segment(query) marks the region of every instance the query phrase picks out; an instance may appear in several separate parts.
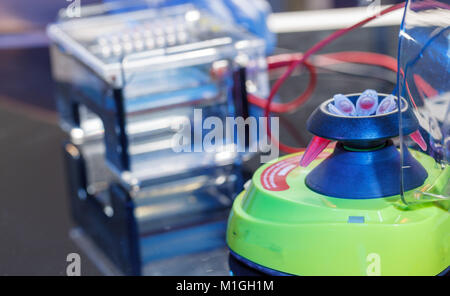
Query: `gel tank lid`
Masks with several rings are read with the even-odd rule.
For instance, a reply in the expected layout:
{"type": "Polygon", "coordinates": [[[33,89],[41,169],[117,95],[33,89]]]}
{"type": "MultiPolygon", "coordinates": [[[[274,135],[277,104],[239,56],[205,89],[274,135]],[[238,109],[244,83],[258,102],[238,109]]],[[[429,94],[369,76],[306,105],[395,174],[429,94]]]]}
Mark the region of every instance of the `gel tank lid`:
{"type": "Polygon", "coordinates": [[[123,71],[132,72],[144,71],[149,68],[153,69],[186,66],[211,62],[221,59],[234,57],[241,52],[255,52],[259,54],[264,52],[264,41],[232,25],[217,22],[212,16],[192,5],[183,5],[158,9],[142,9],[129,11],[125,8],[111,8],[109,4],[83,6],[82,17],[75,17],[69,18],[63,14],[59,22],[48,26],[47,33],[51,41],[61,47],[66,52],[74,56],[85,64],[109,83],[117,87],[122,87],[124,83],[122,75],[123,71]]]}

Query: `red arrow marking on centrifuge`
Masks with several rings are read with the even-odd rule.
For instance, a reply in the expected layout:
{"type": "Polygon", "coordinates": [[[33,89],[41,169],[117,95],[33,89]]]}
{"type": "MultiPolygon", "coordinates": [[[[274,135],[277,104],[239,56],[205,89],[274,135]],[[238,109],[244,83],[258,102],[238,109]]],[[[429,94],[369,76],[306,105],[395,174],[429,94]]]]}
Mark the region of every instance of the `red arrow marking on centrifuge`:
{"type": "Polygon", "coordinates": [[[416,131],[411,134],[410,133],[410,138],[417,144],[418,144],[420,148],[424,151],[428,150],[427,149],[427,145],[421,134],[419,130],[416,130],[416,131]]]}
{"type": "Polygon", "coordinates": [[[264,189],[272,191],[281,191],[289,189],[289,185],[287,184],[286,179],[287,175],[294,169],[298,167],[301,156],[297,155],[298,156],[291,157],[278,162],[271,165],[264,170],[260,177],[261,183],[264,189]]]}
{"type": "MultiPolygon", "coordinates": [[[[300,165],[300,161],[303,155],[296,155],[275,163],[266,168],[261,175],[260,180],[262,185],[264,189],[272,191],[282,191],[286,190],[290,188],[287,183],[286,179],[289,173],[300,165]]],[[[317,159],[326,158],[331,154],[328,152],[321,152],[317,157],[317,159]]]]}
{"type": "Polygon", "coordinates": [[[303,167],[307,167],[311,162],[317,158],[326,147],[330,144],[331,140],[326,139],[316,136],[314,136],[308,145],[304,154],[300,161],[300,165],[303,167]]]}

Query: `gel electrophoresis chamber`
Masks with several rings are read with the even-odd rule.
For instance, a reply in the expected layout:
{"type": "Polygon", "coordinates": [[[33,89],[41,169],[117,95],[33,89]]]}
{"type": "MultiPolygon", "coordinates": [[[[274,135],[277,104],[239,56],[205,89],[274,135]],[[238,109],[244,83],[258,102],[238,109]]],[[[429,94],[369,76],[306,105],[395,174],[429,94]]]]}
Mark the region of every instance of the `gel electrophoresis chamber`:
{"type": "Polygon", "coordinates": [[[193,152],[196,145],[200,145],[204,135],[195,126],[202,125],[202,118],[213,116],[225,121],[226,116],[248,116],[258,111],[246,103],[247,88],[262,97],[267,96],[268,84],[264,41],[230,24],[219,23],[210,15],[190,5],[169,7],[156,10],[142,8],[138,9],[117,3],[81,7],[81,17],[68,17],[62,13],[59,22],[48,27],[48,34],[51,40],[51,60],[62,127],[71,137],[64,145],[68,165],[73,215],[83,230],[121,271],[127,274],[159,273],[145,267],[147,263],[177,256],[222,248],[224,243],[225,220],[235,193],[242,187],[241,166],[249,154],[237,153],[233,147],[242,144],[225,137],[222,151],[207,152],[203,150],[193,152]],[[175,143],[176,135],[182,133],[188,136],[186,141],[175,143]]]}

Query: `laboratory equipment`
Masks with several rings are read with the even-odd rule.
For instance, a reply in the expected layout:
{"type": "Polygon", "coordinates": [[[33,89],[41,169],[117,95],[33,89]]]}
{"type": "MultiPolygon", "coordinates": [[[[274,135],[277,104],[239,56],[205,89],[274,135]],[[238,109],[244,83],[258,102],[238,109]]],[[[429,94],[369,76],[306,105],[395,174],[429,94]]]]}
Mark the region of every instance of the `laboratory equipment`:
{"type": "MultiPolygon", "coordinates": [[[[268,1],[264,0],[217,0],[213,1],[207,0],[159,0],[155,1],[141,1],[140,6],[145,6],[151,8],[159,8],[163,7],[190,3],[195,5],[197,7],[205,10],[215,17],[226,23],[235,23],[249,32],[265,40],[266,48],[266,53],[269,54],[274,51],[276,44],[276,37],[274,33],[269,30],[267,20],[272,11],[271,7],[268,1]]],[[[123,0],[104,0],[104,2],[117,2],[123,0]]]]}
{"type": "MultiPolygon", "coordinates": [[[[450,241],[450,172],[448,164],[449,115],[450,101],[448,94],[449,54],[448,47],[450,18],[448,1],[407,1],[400,31],[397,74],[397,85],[392,94],[380,94],[375,102],[375,93],[337,96],[322,103],[310,116],[307,123],[308,129],[314,136],[305,152],[289,155],[261,167],[234,202],[227,229],[227,242],[231,252],[230,265],[235,274],[308,275],[443,275],[449,273],[450,259],[449,245],[450,241]],[[358,98],[364,101],[353,111],[352,105],[357,105],[358,98]],[[337,140],[335,147],[328,146],[337,140]]],[[[355,25],[336,32],[317,44],[303,55],[311,54],[341,35],[354,29],[369,18],[355,25]]],[[[289,70],[305,60],[300,58],[289,70]]]]}
{"type": "MultiPolygon", "coordinates": [[[[402,155],[392,140],[401,134],[410,135],[417,131],[420,123],[403,97],[401,101],[402,126],[400,130],[398,110],[376,115],[362,116],[351,116],[332,114],[327,107],[334,99],[325,100],[308,118],[308,130],[316,136],[305,152],[289,155],[259,168],[245,190],[236,198],[229,220],[227,241],[230,248],[232,265],[238,266],[241,273],[244,265],[253,272],[277,275],[434,275],[444,272],[450,264],[449,241],[450,218],[447,203],[422,203],[409,206],[403,203],[401,196],[403,189],[405,195],[413,195],[428,188],[433,184],[437,192],[443,192],[450,176],[448,166],[444,171],[436,165],[433,158],[420,151],[405,148],[402,155]],[[337,142],[334,149],[314,144],[318,137],[337,142]],[[409,168],[404,172],[402,165],[409,168]],[[400,181],[403,170],[402,187],[400,181]]],[[[363,94],[348,94],[347,97],[354,105],[363,94]]],[[[392,95],[378,94],[376,105],[392,95]]]]}
{"type": "MultiPolygon", "coordinates": [[[[442,185],[437,187],[432,185],[413,196],[403,195],[406,203],[413,203],[428,200],[442,201],[450,198],[450,187],[448,173],[448,165],[450,161],[450,79],[450,52],[449,48],[450,32],[450,0],[439,1],[411,0],[407,6],[404,17],[404,22],[399,37],[399,56],[398,91],[407,101],[419,122],[420,133],[423,135],[424,141],[420,147],[435,160],[435,165],[442,168],[442,173],[441,179],[442,185]]],[[[415,143],[409,138],[402,134],[400,140],[407,146],[411,146],[415,143]]],[[[405,164],[402,168],[402,176],[408,173],[409,169],[405,164]]],[[[400,123],[403,124],[403,115],[400,123]]]]}
{"type": "MultiPolygon", "coordinates": [[[[225,220],[236,190],[242,186],[241,168],[243,161],[249,157],[249,153],[238,153],[234,147],[243,144],[229,138],[224,138],[223,149],[216,151],[191,151],[204,140],[204,134],[194,127],[202,123],[203,118],[214,117],[224,121],[227,116],[246,118],[257,111],[246,102],[247,89],[265,97],[268,87],[264,41],[231,24],[220,22],[206,12],[191,5],[174,6],[156,9],[129,7],[125,0],[120,3],[81,6],[81,17],[69,17],[63,9],[58,22],[47,27],[51,42],[51,54],[53,75],[56,86],[57,105],[61,116],[61,127],[70,136],[64,147],[69,176],[71,205],[74,219],[83,232],[123,274],[157,274],[150,263],[174,257],[216,250],[224,247],[225,220]],[[201,110],[202,118],[194,116],[201,110]]],[[[179,260],[178,268],[190,262],[179,260]]]]}

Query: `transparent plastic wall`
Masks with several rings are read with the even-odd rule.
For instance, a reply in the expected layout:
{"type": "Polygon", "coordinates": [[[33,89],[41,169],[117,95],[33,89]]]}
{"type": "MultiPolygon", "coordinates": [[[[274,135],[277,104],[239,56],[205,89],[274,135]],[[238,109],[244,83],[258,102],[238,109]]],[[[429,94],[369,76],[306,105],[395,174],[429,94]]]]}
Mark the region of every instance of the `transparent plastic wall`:
{"type": "Polygon", "coordinates": [[[95,5],[82,5],[80,17],[70,17],[63,11],[59,22],[49,26],[47,31],[51,42],[52,67],[62,128],[69,133],[71,143],[66,146],[69,163],[75,167],[69,174],[76,221],[102,245],[122,256],[125,238],[116,231],[124,228],[126,223],[132,224],[139,236],[132,244],[139,244],[141,263],[207,248],[213,249],[224,244],[222,237],[232,200],[243,186],[241,167],[246,152],[236,151],[235,147],[243,142],[239,136],[232,138],[223,133],[223,141],[217,136],[210,142],[219,143],[214,149],[202,145],[212,128],[226,122],[226,118],[253,115],[251,107],[245,104],[246,90],[260,97],[266,97],[269,86],[266,65],[264,40],[246,32],[233,24],[219,22],[206,11],[187,5],[151,9],[135,5],[145,2],[132,0],[95,5]],[[165,233],[169,230],[177,230],[177,241],[183,241],[182,245],[170,241],[175,235],[168,235],[160,239],[155,233],[165,233]],[[133,213],[120,221],[124,204],[114,202],[117,198],[126,202],[127,211],[133,207],[133,213]],[[119,246],[109,237],[120,237],[121,241],[119,246]],[[206,118],[213,119],[209,129],[206,118]],[[101,234],[94,233],[100,229],[101,234]]]}
{"type": "MultiPolygon", "coordinates": [[[[219,22],[206,11],[198,9],[192,5],[173,6],[157,9],[135,6],[146,1],[121,1],[117,3],[82,6],[82,17],[72,18],[62,15],[59,23],[49,26],[48,33],[53,42],[52,59],[55,79],[62,89],[60,108],[65,130],[76,130],[78,136],[97,136],[97,140],[105,139],[105,151],[108,168],[123,179],[145,186],[160,178],[192,171],[201,168],[229,166],[233,164],[240,165],[242,157],[256,154],[246,148],[243,153],[236,153],[235,146],[245,146],[244,136],[238,135],[233,139],[224,136],[222,151],[206,151],[201,145],[208,131],[203,131],[202,118],[213,118],[225,122],[227,116],[238,117],[258,116],[255,109],[245,103],[246,90],[241,83],[248,87],[250,92],[261,97],[266,97],[269,89],[265,57],[265,45],[263,40],[231,24],[219,22]],[[180,134],[184,135],[182,143],[173,144],[180,134]],[[73,112],[73,105],[82,106],[82,110],[73,112]],[[73,89],[83,92],[83,96],[76,94],[73,89]],[[74,117],[73,113],[79,114],[80,119],[74,117]],[[77,103],[71,101],[75,98],[77,103]]],[[[254,149],[258,145],[257,140],[247,144],[254,149]]]]}
{"type": "MultiPolygon", "coordinates": [[[[450,156],[450,58],[450,1],[420,0],[409,0],[407,4],[400,33],[399,44],[399,73],[398,90],[403,97],[407,99],[409,106],[417,117],[419,124],[419,131],[423,139],[421,147],[415,143],[406,135],[401,135],[403,160],[407,153],[412,153],[416,159],[420,157],[428,174],[423,186],[411,192],[402,191],[403,201],[407,203],[437,201],[442,200],[444,205],[448,208],[450,192],[449,180],[450,176],[449,164],[450,156]]],[[[402,165],[402,185],[405,181],[404,177],[407,173],[408,167],[402,165]]],[[[407,124],[403,117],[400,121],[401,126],[407,124]]],[[[414,139],[420,143],[422,139],[414,139]]]]}

